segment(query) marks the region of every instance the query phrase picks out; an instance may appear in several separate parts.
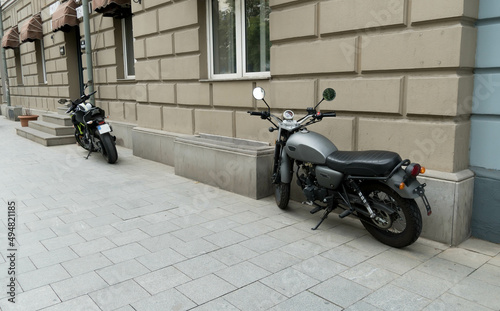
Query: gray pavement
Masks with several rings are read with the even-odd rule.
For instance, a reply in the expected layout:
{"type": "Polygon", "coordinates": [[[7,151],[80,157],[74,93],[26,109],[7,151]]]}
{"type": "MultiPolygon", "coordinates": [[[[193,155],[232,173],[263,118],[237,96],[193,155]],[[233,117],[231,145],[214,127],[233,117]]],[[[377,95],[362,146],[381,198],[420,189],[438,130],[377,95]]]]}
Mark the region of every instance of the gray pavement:
{"type": "Polygon", "coordinates": [[[134,157],[129,149],[119,148],[119,163],[110,166],[97,153],[85,161],[85,150],[75,146],[44,147],[16,135],[14,129],[20,125],[0,116],[0,289],[0,310],[7,310],[278,310],[500,310],[500,245],[472,238],[455,248],[422,238],[406,249],[392,249],[374,240],[356,220],[331,217],[316,231],[309,230],[318,220],[319,215],[310,215],[307,209],[293,202],[289,211],[279,211],[272,199],[254,200],[176,176],[172,167],[134,157]],[[15,304],[8,301],[11,260],[8,236],[8,201],[17,201],[15,269],[17,281],[15,304]]]}

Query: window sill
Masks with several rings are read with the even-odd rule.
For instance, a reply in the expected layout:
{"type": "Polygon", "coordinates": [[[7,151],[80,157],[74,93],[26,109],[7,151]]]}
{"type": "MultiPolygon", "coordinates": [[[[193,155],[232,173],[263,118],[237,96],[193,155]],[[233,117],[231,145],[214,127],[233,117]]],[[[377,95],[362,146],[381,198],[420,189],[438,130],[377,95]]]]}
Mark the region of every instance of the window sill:
{"type": "Polygon", "coordinates": [[[136,79],[134,78],[119,78],[121,79],[116,79],[116,82],[121,83],[132,83],[136,82],[136,79]]]}
{"type": "Polygon", "coordinates": [[[267,80],[271,80],[271,76],[256,76],[254,77],[248,77],[228,78],[217,78],[201,79],[198,81],[203,82],[218,82],[245,81],[256,81],[267,80]]]}

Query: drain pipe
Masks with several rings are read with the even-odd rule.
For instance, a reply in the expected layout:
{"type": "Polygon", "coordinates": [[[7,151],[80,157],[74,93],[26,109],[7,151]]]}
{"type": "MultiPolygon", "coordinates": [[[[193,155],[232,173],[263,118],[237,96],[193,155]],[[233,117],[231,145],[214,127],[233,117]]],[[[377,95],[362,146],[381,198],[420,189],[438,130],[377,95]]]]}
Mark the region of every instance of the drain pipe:
{"type": "MultiPolygon", "coordinates": [[[[84,33],[85,39],[85,49],[87,69],[88,85],[89,90],[88,93],[92,93],[94,91],[93,70],[92,56],[91,37],[90,31],[89,14],[89,0],[82,0],[83,12],[84,33]]],[[[91,104],[95,106],[95,95],[90,98],[91,104]]]]}
{"type": "MultiPolygon", "coordinates": [[[[11,106],[10,93],[8,77],[7,66],[6,60],[5,49],[2,47],[0,47],[1,51],[1,67],[2,71],[1,73],[2,81],[2,85],[4,96],[4,98],[7,104],[7,106],[11,106]]],[[[2,39],[4,35],[3,26],[3,13],[2,8],[3,4],[0,3],[0,40],[2,39]]]]}

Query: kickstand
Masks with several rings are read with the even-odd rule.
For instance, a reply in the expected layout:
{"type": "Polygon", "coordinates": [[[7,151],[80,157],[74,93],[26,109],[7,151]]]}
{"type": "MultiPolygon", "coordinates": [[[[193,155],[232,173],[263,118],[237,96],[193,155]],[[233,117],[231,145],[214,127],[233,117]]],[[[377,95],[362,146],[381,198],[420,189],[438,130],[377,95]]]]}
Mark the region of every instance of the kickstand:
{"type": "Polygon", "coordinates": [[[332,204],[327,207],[324,212],[323,215],[320,220],[318,224],[313,228],[310,229],[312,230],[316,230],[328,216],[330,212],[332,212],[336,207],[336,205],[333,201],[332,204]]]}
{"type": "Polygon", "coordinates": [[[92,152],[92,148],[89,148],[89,151],[87,157],[84,159],[88,160],[89,157],[92,152]]]}

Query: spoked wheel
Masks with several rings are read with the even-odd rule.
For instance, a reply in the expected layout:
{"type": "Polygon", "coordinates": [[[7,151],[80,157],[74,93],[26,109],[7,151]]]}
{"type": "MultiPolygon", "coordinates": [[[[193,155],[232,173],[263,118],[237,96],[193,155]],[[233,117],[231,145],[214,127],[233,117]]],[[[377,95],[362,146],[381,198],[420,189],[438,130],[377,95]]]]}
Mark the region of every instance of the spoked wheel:
{"type": "Polygon", "coordinates": [[[373,219],[360,215],[361,222],[368,232],[375,238],[381,242],[392,247],[400,248],[413,244],[418,238],[422,229],[422,220],[420,211],[414,200],[403,198],[383,183],[367,183],[360,188],[377,216],[373,219]]]}
{"type": "Polygon", "coordinates": [[[98,146],[100,143],[100,153],[101,153],[108,163],[113,164],[117,161],[118,157],[117,151],[113,139],[109,133],[100,134],[97,130],[95,136],[98,146]]]}
{"type": "Polygon", "coordinates": [[[285,209],[289,206],[288,205],[290,197],[290,183],[282,183],[280,182],[277,186],[276,184],[275,193],[275,198],[277,206],[281,209],[285,209]]]}

